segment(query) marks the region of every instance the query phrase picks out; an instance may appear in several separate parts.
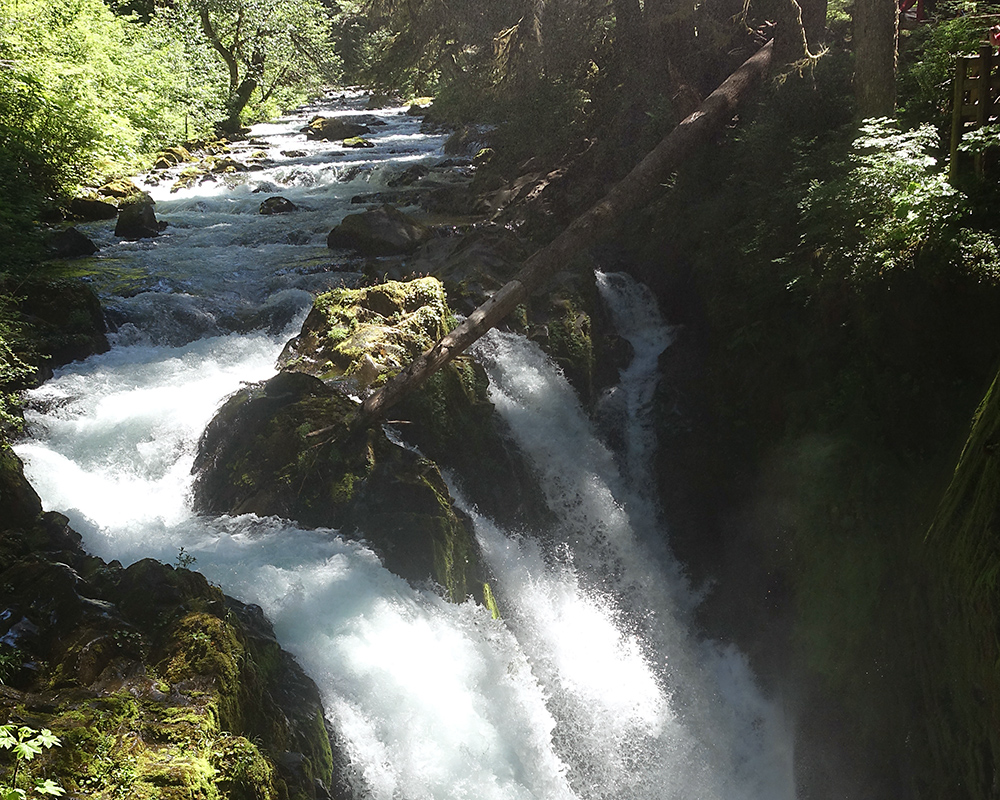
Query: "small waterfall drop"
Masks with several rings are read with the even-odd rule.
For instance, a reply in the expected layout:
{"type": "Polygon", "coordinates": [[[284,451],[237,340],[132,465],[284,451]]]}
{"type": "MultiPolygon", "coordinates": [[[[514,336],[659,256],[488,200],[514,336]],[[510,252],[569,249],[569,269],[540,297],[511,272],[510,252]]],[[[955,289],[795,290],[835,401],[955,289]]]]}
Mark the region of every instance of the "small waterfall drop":
{"type": "Polygon", "coordinates": [[[167,181],[151,188],[168,232],[152,242],[116,242],[107,224],[89,223],[87,233],[104,248],[95,280],[118,327],[112,351],[58,370],[55,378],[32,394],[27,415],[31,437],[16,447],[46,508],[65,512],[94,554],[128,564],[146,556],[173,563],[182,547],[198,569],[230,595],[263,606],[280,640],[316,681],[350,763],[347,775],[358,797],[379,800],[716,800],[792,800],[790,757],[777,711],[757,691],[744,659],[733,649],[700,640],[689,631],[690,595],[666,547],[648,487],[648,434],[640,425],[655,382],[655,359],[671,337],[638,288],[616,275],[600,278],[609,294],[640,295],[640,302],[617,323],[637,354],[621,385],[636,432],[621,464],[601,442],[563,377],[540,351],[519,337],[493,332],[476,350],[489,368],[494,402],[540,477],[544,495],[560,521],[550,531],[505,532],[470,508],[504,607],[502,621],[472,602],[454,605],[387,572],[373,551],[330,530],[303,530],[279,518],[196,516],[190,509],[191,466],[199,436],[219,404],[244,382],[265,379],[314,292],[340,283],[344,268],[325,248],[324,235],[350,208],[350,195],[382,187],[400,165],[439,157],[442,137],[425,136],[401,108],[384,112],[380,149],[360,154],[305,140],[297,131],[316,107],[253,130],[253,137],[270,143],[268,168],[171,193],[167,181]],[[255,214],[263,189],[285,195],[304,210],[288,220],[255,214]],[[646,314],[647,349],[624,328],[646,314]]]}
{"type": "Polygon", "coordinates": [[[744,657],[736,649],[698,640],[689,631],[692,597],[663,540],[655,503],[648,494],[650,445],[649,406],[657,380],[656,359],[672,339],[648,291],[624,275],[598,275],[615,320],[626,320],[619,332],[632,343],[635,355],[619,384],[627,411],[626,458],[622,466],[598,438],[569,384],[536,346],[517,336],[492,331],[475,349],[491,378],[491,398],[539,476],[549,506],[560,518],[554,529],[536,537],[509,536],[473,513],[487,560],[498,577],[506,618],[529,656],[563,729],[556,734],[556,750],[571,767],[570,780],[581,797],[793,799],[790,750],[780,713],[760,695],[744,657]]]}

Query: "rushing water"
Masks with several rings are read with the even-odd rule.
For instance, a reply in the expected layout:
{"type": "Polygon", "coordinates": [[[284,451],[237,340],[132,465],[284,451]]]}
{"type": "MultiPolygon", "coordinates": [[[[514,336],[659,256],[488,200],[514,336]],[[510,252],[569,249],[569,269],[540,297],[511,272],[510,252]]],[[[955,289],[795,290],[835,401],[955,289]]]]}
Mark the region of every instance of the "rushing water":
{"type": "Polygon", "coordinates": [[[181,547],[197,558],[196,567],[237,598],[263,606],[281,640],[315,680],[350,756],[350,778],[359,798],[445,799],[792,800],[791,756],[781,714],[759,693],[743,657],[734,648],[700,640],[689,630],[693,599],[667,547],[650,489],[648,410],[656,380],[656,360],[671,338],[647,292],[624,276],[598,275],[603,295],[636,356],[605,404],[624,427],[622,452],[614,455],[599,439],[564,378],[536,347],[516,337],[494,332],[475,348],[490,373],[492,400],[538,473],[544,495],[559,519],[551,530],[512,534],[477,514],[474,498],[463,498],[496,581],[505,616],[501,622],[473,603],[451,604],[388,573],[373,552],[330,531],[304,531],[278,518],[194,516],[188,504],[195,442],[221,401],[243,383],[273,375],[275,359],[315,292],[342,280],[324,239],[358,192],[375,191],[413,161],[440,161],[441,137],[425,136],[402,109],[379,113],[378,147],[355,154],[328,143],[307,143],[297,131],[315,110],[255,129],[253,135],[272,158],[265,169],[170,194],[168,181],[153,189],[159,217],[170,223],[166,235],[151,241],[118,244],[105,223],[87,227],[104,249],[94,271],[118,330],[112,351],[69,366],[31,396],[30,439],[16,448],[47,508],[66,512],[92,552],[127,563],[149,556],[173,563],[181,547]],[[261,189],[288,197],[302,209],[288,217],[260,217],[261,189]]]}

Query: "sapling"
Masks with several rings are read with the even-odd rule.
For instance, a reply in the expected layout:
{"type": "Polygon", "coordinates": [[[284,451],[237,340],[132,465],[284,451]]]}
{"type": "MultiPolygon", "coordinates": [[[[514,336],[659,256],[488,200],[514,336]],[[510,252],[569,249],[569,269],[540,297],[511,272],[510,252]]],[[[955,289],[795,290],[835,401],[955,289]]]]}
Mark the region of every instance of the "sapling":
{"type": "MultiPolygon", "coordinates": [[[[60,739],[48,729],[37,730],[27,726],[19,726],[12,724],[0,725],[0,749],[12,751],[14,756],[14,763],[9,779],[4,785],[0,785],[0,800],[23,800],[29,796],[29,791],[16,787],[18,774],[22,765],[51,747],[61,745],[60,739]]],[[[42,796],[62,796],[66,791],[51,779],[36,780],[33,793],[42,796]]]]}

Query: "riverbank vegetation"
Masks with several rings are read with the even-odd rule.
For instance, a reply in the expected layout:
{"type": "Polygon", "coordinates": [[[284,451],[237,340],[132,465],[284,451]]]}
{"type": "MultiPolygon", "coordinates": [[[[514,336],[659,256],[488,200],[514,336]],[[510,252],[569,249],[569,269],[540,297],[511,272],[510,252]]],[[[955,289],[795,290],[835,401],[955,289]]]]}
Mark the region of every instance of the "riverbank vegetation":
{"type": "Polygon", "coordinates": [[[339,61],[330,35],[337,15],[316,0],[298,0],[276,4],[241,0],[232,3],[192,0],[166,4],[107,4],[99,0],[5,0],[0,6],[0,263],[4,272],[25,270],[42,256],[36,223],[55,219],[56,209],[94,180],[132,173],[151,164],[154,153],[166,147],[220,133],[235,134],[244,122],[265,118],[302,101],[339,77],[339,61]]]}
{"type": "MultiPolygon", "coordinates": [[[[697,581],[716,582],[699,612],[706,631],[739,641],[772,689],[793,686],[800,727],[799,778],[804,786],[882,798],[992,798],[1000,755],[997,678],[997,369],[1000,363],[1000,195],[991,130],[972,140],[987,156],[981,177],[964,160],[957,180],[945,178],[953,56],[975,50],[1000,11],[986,4],[939,2],[934,17],[899,29],[899,70],[864,73],[866,55],[851,21],[866,0],[852,6],[800,4],[810,55],[785,65],[732,126],[664,180],[664,193],[595,253],[603,267],[628,269],[653,287],[672,321],[684,327],[663,362],[668,375],[658,399],[661,501],[674,522],[673,545],[697,581]],[[858,93],[865,81],[886,85],[858,93]]],[[[223,132],[278,112],[334,80],[361,81],[391,95],[435,95],[427,117],[479,151],[473,187],[480,197],[506,192],[520,201],[487,205],[495,220],[538,247],[600,196],[767,38],[788,12],[783,4],[629,2],[457,3],[372,1],[368,4],[205,0],[108,5],[98,0],[0,0],[0,272],[19,276],[42,270],[42,226],[59,218],[54,210],[89,181],[139,168],[166,145],[223,132]]],[[[0,303],[0,384],[14,390],[30,379],[19,332],[24,322],[9,303],[0,303]]],[[[0,426],[17,425],[7,399],[0,402],[0,426]]]]}

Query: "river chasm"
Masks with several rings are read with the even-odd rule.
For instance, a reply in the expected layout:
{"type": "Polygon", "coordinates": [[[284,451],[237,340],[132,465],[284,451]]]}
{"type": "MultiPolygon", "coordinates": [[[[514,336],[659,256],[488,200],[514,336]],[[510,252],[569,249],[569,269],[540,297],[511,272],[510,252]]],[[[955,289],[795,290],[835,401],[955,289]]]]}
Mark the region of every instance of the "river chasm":
{"type": "MultiPolygon", "coordinates": [[[[341,780],[355,798],[395,799],[793,800],[795,793],[790,727],[779,698],[763,697],[744,656],[733,646],[699,637],[691,619],[698,599],[671,553],[648,472],[655,443],[649,417],[659,355],[672,338],[649,292],[625,275],[597,273],[597,286],[620,336],[632,344],[632,362],[596,406],[597,425],[563,375],[537,345],[514,333],[492,331],[471,354],[487,370],[490,400],[532,472],[551,519],[541,530],[509,529],[484,513],[459,476],[444,474],[452,495],[471,522],[502,613],[499,618],[475,601],[448,602],[433,585],[408,582],[387,570],[373,548],[328,528],[304,529],[280,517],[197,515],[192,509],[192,470],[200,438],[222,402],[243,386],[272,377],[285,342],[297,334],[316,293],[358,282],[357,262],[326,247],[326,235],[344,216],[358,210],[351,197],[386,190],[405,170],[422,164],[443,184],[464,180],[463,164],[444,165],[444,136],[421,132],[421,122],[401,108],[361,111],[364,96],[349,96],[252,129],[250,142],[233,147],[236,160],[261,151],[258,170],[227,174],[171,192],[172,178],[147,186],[166,230],[157,238],[119,242],[108,222],[80,226],[102,249],[88,268],[115,330],[110,351],[64,367],[28,399],[29,437],[15,447],[46,508],[66,514],[92,554],[127,565],[148,556],[172,564],[181,552],[229,595],[262,607],[280,640],[317,684],[340,748],[341,780]],[[305,138],[300,129],[316,114],[367,119],[374,147],[356,150],[305,138]],[[259,214],[261,201],[278,193],[298,207],[287,214],[259,214]],[[614,450],[598,431],[614,430],[614,450]]],[[[406,426],[388,424],[390,438],[408,447],[406,426]]]]}

